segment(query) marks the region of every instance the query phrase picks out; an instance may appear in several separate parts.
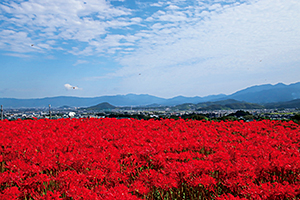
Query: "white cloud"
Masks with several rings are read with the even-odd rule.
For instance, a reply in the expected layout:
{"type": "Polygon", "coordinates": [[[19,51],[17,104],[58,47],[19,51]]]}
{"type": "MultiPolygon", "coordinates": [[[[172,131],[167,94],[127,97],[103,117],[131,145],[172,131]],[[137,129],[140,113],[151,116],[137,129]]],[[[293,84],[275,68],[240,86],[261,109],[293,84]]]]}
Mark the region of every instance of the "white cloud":
{"type": "Polygon", "coordinates": [[[161,2],[157,2],[159,3],[154,3],[150,4],[150,6],[155,7],[162,7],[163,5],[163,3],[161,2]]]}
{"type": "Polygon", "coordinates": [[[69,84],[65,84],[64,87],[68,90],[81,90],[83,89],[76,86],[73,86],[69,84]]]}
{"type": "MultiPolygon", "coordinates": [[[[132,58],[139,58],[140,53],[148,57],[155,57],[153,62],[162,63],[161,61],[170,58],[174,63],[183,62],[194,58],[209,57],[218,57],[231,56],[243,58],[250,56],[264,56],[276,53],[280,48],[280,50],[293,48],[298,49],[300,28],[298,26],[300,22],[297,20],[300,14],[296,13],[298,8],[300,7],[300,3],[294,2],[293,7],[283,1],[277,1],[277,5],[266,0],[258,2],[252,5],[243,5],[236,7],[229,8],[220,14],[210,14],[210,20],[204,21],[199,20],[197,23],[193,24],[184,23],[176,28],[158,24],[152,27],[155,32],[147,31],[151,39],[141,42],[140,51],[130,57],[124,57],[123,61],[132,58]],[[166,41],[172,41],[169,45],[165,45],[166,41]],[[155,47],[152,51],[151,49],[154,44],[155,47]],[[158,27],[163,29],[157,30],[158,27]],[[162,60],[158,60],[160,56],[162,60]],[[160,43],[155,42],[156,40],[160,43]]],[[[175,17],[177,13],[172,16],[175,17]]]]}
{"type": "Polygon", "coordinates": [[[16,57],[23,58],[30,58],[31,56],[30,55],[15,53],[6,53],[3,55],[16,57]]]}
{"type": "Polygon", "coordinates": [[[33,43],[33,42],[26,32],[17,32],[13,30],[3,30],[1,31],[0,32],[0,49],[6,50],[7,51],[11,51],[21,53],[30,52],[35,51],[32,45],[33,43]],[[14,44],[15,45],[10,45],[10,44],[14,44]]]}
{"type": "MultiPolygon", "coordinates": [[[[145,88],[171,95],[167,86],[175,85],[179,90],[192,92],[196,88],[192,84],[214,83],[214,78],[230,82],[229,77],[241,75],[242,81],[247,81],[246,72],[253,75],[266,74],[271,71],[282,75],[288,63],[299,63],[300,45],[300,2],[296,0],[258,0],[220,0],[204,1],[160,0],[156,3],[146,3],[136,2],[141,10],[132,10],[119,6],[111,6],[110,1],[100,0],[88,0],[84,1],[74,0],[57,0],[47,1],[29,0],[18,3],[10,2],[0,3],[0,17],[4,16],[0,30],[0,49],[7,51],[12,55],[23,55],[23,53],[38,52],[42,53],[47,51],[62,50],[75,55],[84,56],[98,55],[107,57],[111,56],[119,62],[121,66],[113,73],[99,77],[123,78],[122,87],[127,89],[134,88],[141,90],[145,88]],[[153,7],[140,15],[136,14],[146,7],[153,7]],[[143,75],[136,77],[139,72],[143,75]]],[[[81,64],[86,58],[77,61],[74,65],[81,64]]]]}
{"type": "Polygon", "coordinates": [[[93,48],[92,46],[88,46],[82,50],[76,47],[73,47],[72,50],[68,51],[68,52],[72,54],[77,55],[87,56],[95,54],[94,53],[93,48]]]}
{"type": "Polygon", "coordinates": [[[142,20],[142,18],[138,17],[133,17],[135,18],[131,18],[131,21],[135,23],[140,23],[142,20]]]}
{"type": "Polygon", "coordinates": [[[73,64],[73,66],[77,66],[77,65],[89,63],[89,61],[85,60],[77,60],[76,63],[73,64]]]}
{"type": "Polygon", "coordinates": [[[153,15],[152,21],[165,19],[166,22],[174,22],[173,18],[178,20],[179,22],[175,27],[157,23],[151,27],[153,31],[149,30],[144,33],[148,37],[140,41],[138,50],[119,59],[120,63],[125,67],[116,72],[116,75],[124,77],[123,87],[129,90],[134,87],[142,89],[151,86],[153,92],[159,90],[166,94],[171,93],[171,85],[180,90],[192,94],[194,91],[189,91],[185,88],[194,88],[193,85],[205,82],[212,84],[214,81],[236,76],[244,77],[244,80],[240,80],[241,83],[248,84],[246,74],[253,76],[260,76],[257,74],[270,74],[270,71],[281,73],[286,70],[287,63],[300,62],[299,56],[295,56],[300,53],[300,12],[300,2],[279,0],[275,2],[270,0],[263,0],[259,1],[253,1],[247,4],[237,4],[229,6],[220,11],[220,4],[210,7],[219,12],[211,11],[212,12],[194,9],[194,15],[199,17],[198,20],[194,19],[189,19],[180,21],[176,12],[164,14],[160,12],[153,15]],[[149,75],[140,83],[136,85],[138,77],[133,78],[138,71],[149,75]],[[208,17],[203,21],[203,16],[208,17]],[[213,80],[208,79],[209,76],[213,80]]]}
{"type": "Polygon", "coordinates": [[[179,9],[181,8],[175,5],[169,5],[169,7],[168,5],[166,9],[175,10],[179,9]]]}
{"type": "Polygon", "coordinates": [[[73,40],[79,42],[83,42],[87,44],[94,40],[101,41],[101,37],[107,34],[110,28],[120,28],[139,23],[141,22],[141,18],[134,16],[131,20],[128,16],[131,14],[131,10],[121,7],[114,7],[104,0],[88,0],[84,1],[68,0],[63,1],[57,0],[42,2],[35,0],[31,0],[18,3],[12,2],[8,3],[0,3],[0,10],[3,14],[7,13],[9,17],[5,17],[5,20],[2,24],[0,42],[0,48],[13,51],[22,52],[38,51],[56,49],[52,46],[59,45],[58,43],[52,41],[65,40],[73,40]],[[34,49],[24,48],[23,42],[31,44],[36,44],[34,49]],[[14,26],[19,30],[16,32],[14,26]],[[8,31],[11,33],[4,33],[8,31]]]}

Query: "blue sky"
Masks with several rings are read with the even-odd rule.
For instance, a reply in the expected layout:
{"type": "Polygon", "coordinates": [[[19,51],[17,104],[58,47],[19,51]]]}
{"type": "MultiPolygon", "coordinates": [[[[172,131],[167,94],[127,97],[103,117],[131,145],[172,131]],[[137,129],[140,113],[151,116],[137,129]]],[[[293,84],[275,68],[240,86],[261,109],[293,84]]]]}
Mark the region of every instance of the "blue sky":
{"type": "Polygon", "coordinates": [[[288,84],[300,81],[300,0],[205,0],[186,1],[180,0],[25,0],[1,0],[0,5],[0,97],[25,98],[39,98],[57,96],[69,96],[90,97],[131,93],[140,94],[148,94],[168,98],[180,95],[187,96],[203,96],[222,93],[229,94],[252,85],[284,83],[288,84]]]}

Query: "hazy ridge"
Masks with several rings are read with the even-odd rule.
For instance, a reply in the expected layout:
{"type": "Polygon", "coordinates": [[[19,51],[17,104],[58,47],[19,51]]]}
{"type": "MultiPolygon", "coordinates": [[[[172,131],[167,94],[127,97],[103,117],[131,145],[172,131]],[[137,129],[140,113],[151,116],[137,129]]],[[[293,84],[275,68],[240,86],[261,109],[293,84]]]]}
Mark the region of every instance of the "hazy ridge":
{"type": "Polygon", "coordinates": [[[93,98],[77,97],[63,96],[42,98],[38,99],[26,99],[4,98],[0,98],[0,104],[8,108],[31,108],[48,107],[49,103],[53,107],[60,107],[64,106],[77,107],[87,107],[94,106],[98,104],[106,102],[114,106],[149,106],[153,107],[162,106],[174,106],[184,104],[200,104],[206,102],[210,102],[208,106],[212,106],[214,102],[230,99],[240,101],[235,103],[244,102],[258,104],[268,107],[280,106],[285,107],[281,102],[293,101],[288,103],[288,105],[293,106],[298,105],[297,99],[300,99],[300,82],[299,82],[288,85],[281,83],[274,85],[268,84],[249,87],[238,91],[232,94],[228,95],[221,94],[202,97],[197,96],[195,97],[189,97],[179,96],[167,99],[145,94],[136,95],[136,94],[119,95],[109,96],[91,97],[93,98]]]}

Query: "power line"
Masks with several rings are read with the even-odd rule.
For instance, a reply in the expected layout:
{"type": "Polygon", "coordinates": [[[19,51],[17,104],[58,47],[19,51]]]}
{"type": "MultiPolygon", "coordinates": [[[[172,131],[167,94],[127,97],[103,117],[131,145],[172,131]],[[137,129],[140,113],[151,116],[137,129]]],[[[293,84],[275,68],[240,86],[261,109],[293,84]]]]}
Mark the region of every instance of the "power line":
{"type": "Polygon", "coordinates": [[[51,105],[49,103],[49,119],[51,119],[51,105]]]}

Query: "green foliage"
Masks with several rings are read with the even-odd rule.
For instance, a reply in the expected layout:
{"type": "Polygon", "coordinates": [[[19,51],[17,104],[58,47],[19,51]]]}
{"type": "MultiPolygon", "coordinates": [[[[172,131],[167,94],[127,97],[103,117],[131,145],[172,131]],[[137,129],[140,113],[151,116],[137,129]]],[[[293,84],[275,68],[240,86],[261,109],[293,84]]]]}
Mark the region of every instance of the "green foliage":
{"type": "Polygon", "coordinates": [[[234,116],[240,118],[238,117],[243,117],[249,115],[253,115],[247,111],[239,110],[237,112],[227,115],[230,116],[234,116]]]}
{"type": "Polygon", "coordinates": [[[294,115],[292,118],[291,116],[291,120],[292,120],[297,123],[300,122],[300,114],[298,114],[294,115]]]}

